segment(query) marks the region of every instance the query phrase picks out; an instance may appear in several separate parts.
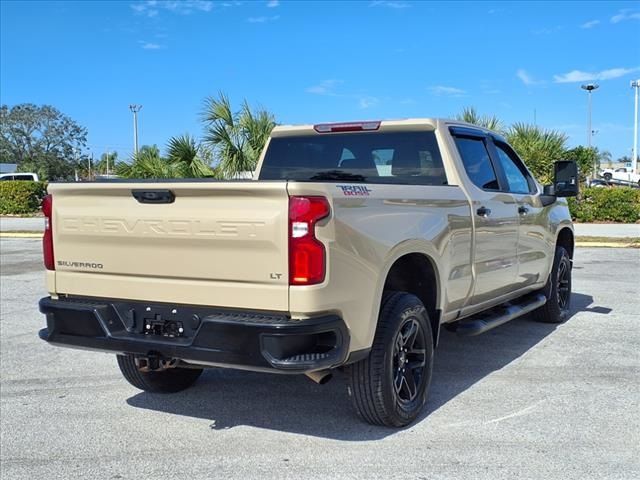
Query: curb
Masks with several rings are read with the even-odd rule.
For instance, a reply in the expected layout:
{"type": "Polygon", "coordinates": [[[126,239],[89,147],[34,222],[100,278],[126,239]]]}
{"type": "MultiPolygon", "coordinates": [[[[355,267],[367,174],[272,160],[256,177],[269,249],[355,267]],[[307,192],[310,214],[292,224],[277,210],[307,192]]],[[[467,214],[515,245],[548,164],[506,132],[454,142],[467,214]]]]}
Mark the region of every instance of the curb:
{"type": "Polygon", "coordinates": [[[575,243],[575,247],[601,248],[640,248],[640,244],[629,243],[619,242],[582,242],[578,239],[575,243]]]}
{"type": "Polygon", "coordinates": [[[42,238],[43,234],[43,232],[0,232],[0,238],[42,238]]]}

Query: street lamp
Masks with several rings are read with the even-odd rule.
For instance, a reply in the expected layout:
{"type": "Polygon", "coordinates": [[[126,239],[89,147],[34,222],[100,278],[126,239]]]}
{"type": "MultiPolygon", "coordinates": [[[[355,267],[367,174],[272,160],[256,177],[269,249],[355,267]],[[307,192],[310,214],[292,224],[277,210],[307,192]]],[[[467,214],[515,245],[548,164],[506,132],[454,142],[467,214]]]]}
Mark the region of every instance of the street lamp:
{"type": "Polygon", "coordinates": [[[588,147],[591,148],[591,141],[593,132],[592,129],[592,100],[591,96],[593,91],[599,88],[599,84],[585,84],[580,87],[588,92],[588,128],[587,133],[588,147]]]}
{"type": "MultiPolygon", "coordinates": [[[[593,133],[592,126],[592,91],[596,90],[600,86],[597,84],[585,84],[580,87],[588,92],[588,117],[587,138],[588,148],[591,149],[591,142],[593,133]]],[[[594,157],[594,164],[593,169],[592,178],[596,178],[597,163],[597,159],[594,157]]]]}
{"type": "Polygon", "coordinates": [[[136,157],[138,153],[138,138],[137,117],[137,113],[141,110],[142,106],[143,105],[131,104],[128,106],[133,114],[134,134],[134,152],[136,157]]]}
{"type": "Polygon", "coordinates": [[[640,79],[631,82],[631,87],[635,89],[635,98],[634,121],[634,135],[633,152],[631,166],[632,172],[637,173],[638,145],[638,91],[640,87],[640,79]]]}

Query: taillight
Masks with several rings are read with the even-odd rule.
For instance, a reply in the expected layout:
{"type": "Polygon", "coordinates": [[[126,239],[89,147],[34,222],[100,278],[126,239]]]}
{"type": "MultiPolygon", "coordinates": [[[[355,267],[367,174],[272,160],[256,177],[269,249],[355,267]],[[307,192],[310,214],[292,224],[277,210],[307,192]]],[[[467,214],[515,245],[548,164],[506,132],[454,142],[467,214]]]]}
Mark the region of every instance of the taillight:
{"type": "Polygon", "coordinates": [[[46,195],[43,200],[42,205],[42,209],[45,219],[45,227],[43,239],[43,254],[45,267],[49,270],[55,270],[55,266],[53,244],[53,234],[52,230],[53,222],[53,201],[51,195],[46,195]]]}
{"type": "Polygon", "coordinates": [[[289,281],[290,285],[311,285],[321,283],[325,280],[326,260],[325,246],[315,237],[315,224],[320,220],[327,217],[330,213],[330,206],[328,201],[325,197],[317,196],[292,196],[289,200],[289,281]]]}

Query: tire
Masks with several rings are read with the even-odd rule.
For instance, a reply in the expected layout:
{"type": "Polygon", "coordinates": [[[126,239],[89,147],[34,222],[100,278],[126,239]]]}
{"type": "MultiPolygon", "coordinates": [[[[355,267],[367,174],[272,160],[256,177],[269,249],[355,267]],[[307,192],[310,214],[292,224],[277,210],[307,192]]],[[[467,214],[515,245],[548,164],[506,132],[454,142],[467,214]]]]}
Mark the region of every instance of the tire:
{"type": "Polygon", "coordinates": [[[141,372],[136,365],[134,356],[130,355],[117,355],[117,359],[118,365],[125,379],[132,385],[137,388],[148,392],[159,393],[174,393],[184,390],[194,384],[201,374],[204,369],[188,368],[173,368],[162,371],[141,372]]]}
{"type": "Polygon", "coordinates": [[[423,304],[416,296],[403,292],[394,292],[383,297],[383,303],[371,351],[368,357],[349,366],[347,371],[350,382],[350,394],[357,413],[368,423],[391,427],[403,427],[415,420],[425,404],[432,373],[434,347],[430,320],[423,304]]]}
{"type": "Polygon", "coordinates": [[[556,324],[564,322],[568,317],[570,309],[571,291],[572,284],[571,277],[571,271],[572,267],[570,257],[565,247],[557,246],[552,269],[545,291],[548,292],[546,304],[533,312],[534,319],[539,322],[556,324]]]}
{"type": "Polygon", "coordinates": [[[610,173],[605,173],[603,176],[604,180],[608,181],[607,182],[611,181],[612,177],[612,174],[610,173]]]}

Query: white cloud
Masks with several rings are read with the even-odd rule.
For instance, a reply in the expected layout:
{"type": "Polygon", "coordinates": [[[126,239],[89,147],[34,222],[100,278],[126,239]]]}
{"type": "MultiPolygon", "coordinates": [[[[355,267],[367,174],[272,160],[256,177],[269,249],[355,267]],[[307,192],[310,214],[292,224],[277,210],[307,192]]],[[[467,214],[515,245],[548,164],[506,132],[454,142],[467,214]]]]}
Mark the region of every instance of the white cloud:
{"type": "Polygon", "coordinates": [[[334,91],[336,86],[343,82],[340,80],[331,79],[329,80],[325,80],[316,85],[307,88],[305,92],[320,95],[327,95],[334,96],[338,95],[334,91]]]}
{"type": "Polygon", "coordinates": [[[559,83],[573,83],[591,81],[600,80],[600,81],[618,78],[640,70],[640,67],[636,67],[632,68],[616,68],[605,70],[598,72],[587,72],[579,70],[573,70],[564,74],[554,75],[554,82],[559,83]]]}
{"type": "Polygon", "coordinates": [[[581,27],[583,29],[588,29],[592,28],[597,25],[601,23],[600,20],[592,20],[582,24],[581,27]]]}
{"type": "Polygon", "coordinates": [[[250,17],[246,20],[250,23],[265,23],[278,20],[280,17],[279,15],[273,15],[275,16],[270,16],[250,17]]]}
{"type": "Polygon", "coordinates": [[[640,12],[635,11],[628,9],[619,10],[617,14],[611,17],[610,22],[615,24],[623,21],[634,20],[640,20],[640,12]]]}
{"type": "Polygon", "coordinates": [[[139,43],[142,49],[149,50],[156,50],[164,48],[162,47],[164,46],[155,43],[143,41],[139,41],[139,43]]]}
{"type": "Polygon", "coordinates": [[[306,92],[311,94],[325,96],[356,100],[359,108],[364,109],[374,107],[380,103],[380,98],[360,93],[347,93],[336,91],[336,89],[344,82],[341,80],[329,79],[323,81],[318,84],[309,87],[305,89],[306,92]]]}
{"type": "Polygon", "coordinates": [[[390,8],[395,9],[404,9],[410,7],[409,3],[404,1],[390,0],[375,0],[370,3],[370,7],[377,7],[377,6],[390,8]]]}
{"type": "Polygon", "coordinates": [[[181,1],[175,0],[166,0],[162,1],[156,0],[147,0],[139,2],[130,5],[136,14],[144,15],[151,18],[157,16],[161,10],[183,15],[188,15],[197,12],[209,12],[213,9],[214,5],[212,1],[204,0],[185,0],[181,1]]]}
{"type": "Polygon", "coordinates": [[[460,97],[465,96],[467,92],[465,90],[454,87],[438,85],[439,86],[435,86],[429,87],[429,91],[436,96],[441,96],[460,97]]]}
{"type": "Polygon", "coordinates": [[[269,8],[274,8],[279,6],[279,0],[269,0],[266,5],[269,8]]]}
{"type": "Polygon", "coordinates": [[[375,97],[365,96],[366,97],[361,97],[359,100],[359,107],[362,109],[366,109],[374,106],[378,104],[379,103],[379,99],[375,97]]]}
{"type": "Polygon", "coordinates": [[[522,81],[524,85],[529,86],[539,84],[540,82],[534,79],[526,70],[522,69],[518,69],[516,73],[516,76],[522,81]]]}

